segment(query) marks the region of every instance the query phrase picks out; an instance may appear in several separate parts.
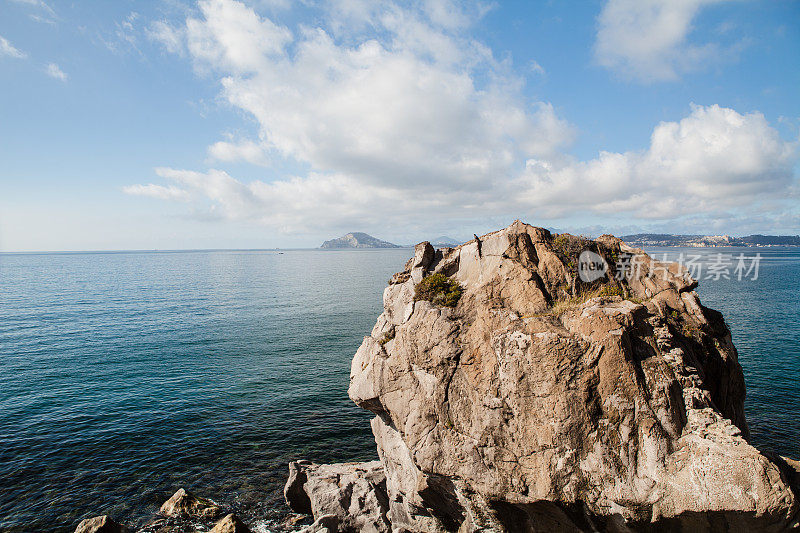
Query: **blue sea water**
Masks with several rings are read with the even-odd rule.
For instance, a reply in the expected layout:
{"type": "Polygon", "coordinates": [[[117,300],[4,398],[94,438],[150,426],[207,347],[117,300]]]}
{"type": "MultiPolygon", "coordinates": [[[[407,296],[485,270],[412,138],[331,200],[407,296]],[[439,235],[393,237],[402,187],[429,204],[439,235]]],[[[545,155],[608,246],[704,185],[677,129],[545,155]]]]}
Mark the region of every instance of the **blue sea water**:
{"type": "MultiPolygon", "coordinates": [[[[106,513],[124,521],[141,524],[180,486],[235,507],[247,520],[267,528],[285,512],[281,492],[290,459],[307,458],[322,462],[372,459],[377,457],[368,422],[370,415],[349,402],[347,391],[350,359],[381,310],[381,294],[391,274],[402,268],[410,249],[347,251],[238,251],[0,254],[0,531],[72,531],[80,518],[106,513]]],[[[758,280],[702,281],[699,291],[704,304],[722,311],[735,337],[748,388],[746,408],[755,445],[800,458],[800,301],[797,281],[800,274],[800,249],[668,249],[655,252],[702,253],[707,260],[717,253],[762,253],[758,280]]]]}

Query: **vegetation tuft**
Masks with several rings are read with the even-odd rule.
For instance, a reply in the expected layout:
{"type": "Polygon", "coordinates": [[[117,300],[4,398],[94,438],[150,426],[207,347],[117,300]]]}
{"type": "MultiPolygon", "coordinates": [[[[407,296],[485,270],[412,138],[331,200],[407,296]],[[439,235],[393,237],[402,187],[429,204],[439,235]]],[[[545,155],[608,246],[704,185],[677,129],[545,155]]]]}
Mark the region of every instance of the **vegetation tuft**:
{"type": "Polygon", "coordinates": [[[574,297],[560,298],[553,302],[552,307],[547,311],[539,315],[544,316],[560,316],[568,310],[578,306],[583,303],[595,297],[610,297],[617,296],[625,298],[622,290],[618,285],[603,284],[590,289],[584,290],[574,297]]]}
{"type": "Polygon", "coordinates": [[[446,307],[455,307],[462,294],[463,289],[457,282],[440,273],[435,273],[425,278],[416,286],[415,290],[414,301],[423,300],[429,301],[434,305],[446,307]]]}
{"type": "Polygon", "coordinates": [[[564,233],[556,236],[552,242],[552,246],[555,253],[570,270],[577,270],[578,260],[580,253],[584,250],[590,249],[596,252],[596,247],[593,241],[585,236],[575,236],[564,233]]]}
{"type": "Polygon", "coordinates": [[[393,328],[389,331],[385,332],[381,338],[380,337],[379,343],[382,347],[383,346],[395,337],[395,329],[393,328]]]}

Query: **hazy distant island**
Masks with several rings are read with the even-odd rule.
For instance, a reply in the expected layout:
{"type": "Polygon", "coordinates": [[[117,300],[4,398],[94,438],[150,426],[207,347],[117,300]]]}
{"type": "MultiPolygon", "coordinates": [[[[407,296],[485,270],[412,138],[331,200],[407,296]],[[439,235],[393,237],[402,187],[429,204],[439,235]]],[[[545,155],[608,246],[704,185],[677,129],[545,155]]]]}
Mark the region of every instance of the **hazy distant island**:
{"type": "Polygon", "coordinates": [[[647,233],[625,235],[620,238],[627,243],[638,246],[698,247],[713,247],[742,246],[746,247],[775,246],[800,246],[800,236],[795,235],[779,236],[757,234],[741,237],[734,237],[726,235],[705,236],[701,235],[682,235],[647,233]]]}
{"type": "Polygon", "coordinates": [[[341,237],[325,241],[320,248],[325,249],[350,249],[357,248],[361,249],[368,248],[401,248],[401,246],[385,241],[381,240],[362,232],[352,232],[341,237]]]}
{"type": "Polygon", "coordinates": [[[447,236],[440,236],[430,240],[430,244],[435,248],[441,248],[456,247],[464,242],[447,236]]]}
{"type": "MultiPolygon", "coordinates": [[[[325,241],[320,247],[322,249],[357,249],[380,248],[413,248],[414,244],[408,245],[398,245],[378,239],[368,234],[361,232],[352,232],[343,236],[325,241]]],[[[430,244],[435,248],[450,248],[458,246],[464,242],[447,236],[440,236],[429,240],[430,244]]]]}

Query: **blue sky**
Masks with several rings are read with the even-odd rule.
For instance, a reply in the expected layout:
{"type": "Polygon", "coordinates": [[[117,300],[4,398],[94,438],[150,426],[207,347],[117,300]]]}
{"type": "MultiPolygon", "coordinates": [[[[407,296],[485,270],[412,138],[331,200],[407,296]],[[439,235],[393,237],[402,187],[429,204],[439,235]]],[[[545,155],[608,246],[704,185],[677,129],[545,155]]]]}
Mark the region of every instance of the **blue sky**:
{"type": "Polygon", "coordinates": [[[452,3],[447,0],[408,2],[330,1],[75,2],[0,0],[0,251],[61,250],[307,247],[348,231],[364,231],[393,242],[410,243],[443,234],[464,238],[522,219],[533,224],[583,233],[661,231],[676,233],[799,234],[798,173],[800,113],[800,2],[732,0],[452,3]]]}

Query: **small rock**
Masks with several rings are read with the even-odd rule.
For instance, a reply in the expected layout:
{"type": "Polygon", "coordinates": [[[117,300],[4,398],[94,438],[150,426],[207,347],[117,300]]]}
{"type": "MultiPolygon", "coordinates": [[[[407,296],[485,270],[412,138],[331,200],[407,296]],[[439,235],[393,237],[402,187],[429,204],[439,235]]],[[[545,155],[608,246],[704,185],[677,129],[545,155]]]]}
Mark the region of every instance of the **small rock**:
{"type": "Polygon", "coordinates": [[[116,522],[107,515],[104,515],[82,520],[76,528],[75,533],[128,533],[130,530],[126,527],[116,522]]]}
{"type": "Polygon", "coordinates": [[[168,517],[176,517],[206,519],[212,519],[222,515],[222,508],[209,499],[197,497],[181,488],[166,502],[161,507],[159,513],[168,517]]]}
{"type": "Polygon", "coordinates": [[[249,528],[240,521],[232,512],[220,520],[209,533],[250,533],[249,528]]]}

